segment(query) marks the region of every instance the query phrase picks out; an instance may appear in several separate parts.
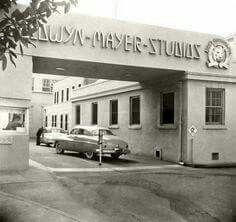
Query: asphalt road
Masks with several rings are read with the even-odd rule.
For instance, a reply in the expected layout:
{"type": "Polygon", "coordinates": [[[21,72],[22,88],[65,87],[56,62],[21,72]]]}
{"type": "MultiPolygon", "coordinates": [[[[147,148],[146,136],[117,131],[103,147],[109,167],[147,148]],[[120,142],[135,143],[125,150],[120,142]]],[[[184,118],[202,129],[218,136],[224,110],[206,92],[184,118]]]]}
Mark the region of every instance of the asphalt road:
{"type": "Polygon", "coordinates": [[[79,211],[85,215],[86,221],[131,222],[143,221],[147,222],[158,221],[171,221],[175,222],[182,221],[200,222],[223,221],[229,222],[234,221],[236,193],[235,186],[235,169],[224,168],[218,169],[197,169],[179,166],[165,162],[161,162],[154,159],[130,156],[114,161],[109,158],[104,158],[104,163],[102,167],[110,170],[106,171],[86,170],[87,169],[97,169],[98,165],[97,161],[84,159],[84,157],[74,153],[67,153],[63,155],[56,155],[54,149],[42,146],[36,146],[32,143],[30,147],[30,159],[41,165],[53,169],[61,169],[54,172],[55,178],[60,185],[67,189],[74,202],[79,203],[80,209],[73,209],[73,206],[63,206],[63,211],[71,214],[75,214],[79,211]],[[146,166],[154,166],[158,168],[147,169],[146,166]],[[142,167],[137,170],[132,170],[136,167],[142,167]],[[77,171],[72,169],[83,169],[77,171]]]}

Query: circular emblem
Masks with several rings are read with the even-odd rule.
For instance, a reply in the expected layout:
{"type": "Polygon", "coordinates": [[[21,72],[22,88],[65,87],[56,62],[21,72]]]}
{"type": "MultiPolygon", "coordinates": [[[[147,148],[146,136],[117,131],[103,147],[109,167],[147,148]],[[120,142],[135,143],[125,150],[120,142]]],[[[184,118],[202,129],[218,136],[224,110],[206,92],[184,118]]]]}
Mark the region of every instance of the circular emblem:
{"type": "Polygon", "coordinates": [[[209,42],[205,51],[207,54],[208,52],[208,57],[207,66],[209,67],[213,67],[221,69],[228,69],[231,56],[231,50],[229,44],[225,41],[221,39],[213,39],[213,40],[209,42]]]}

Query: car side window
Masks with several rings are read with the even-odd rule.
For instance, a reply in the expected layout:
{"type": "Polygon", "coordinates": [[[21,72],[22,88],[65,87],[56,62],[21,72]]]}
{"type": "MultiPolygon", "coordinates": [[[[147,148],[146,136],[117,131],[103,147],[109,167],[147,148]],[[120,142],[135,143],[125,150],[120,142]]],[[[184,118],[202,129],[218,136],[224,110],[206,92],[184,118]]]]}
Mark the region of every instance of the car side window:
{"type": "Polygon", "coordinates": [[[75,136],[76,132],[76,129],[72,129],[70,133],[70,134],[74,134],[75,136]]]}
{"type": "Polygon", "coordinates": [[[92,135],[90,131],[88,130],[84,130],[84,135],[89,136],[91,136],[92,135]]]}

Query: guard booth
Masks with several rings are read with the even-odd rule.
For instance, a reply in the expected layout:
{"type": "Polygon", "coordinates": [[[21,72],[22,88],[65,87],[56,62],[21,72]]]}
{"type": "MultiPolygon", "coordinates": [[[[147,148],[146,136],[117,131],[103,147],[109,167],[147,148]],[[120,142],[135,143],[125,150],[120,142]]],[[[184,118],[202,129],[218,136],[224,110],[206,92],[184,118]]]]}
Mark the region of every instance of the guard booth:
{"type": "Polygon", "coordinates": [[[25,48],[24,57],[19,56],[16,69],[9,64],[6,71],[0,73],[0,110],[1,114],[0,147],[0,170],[15,169],[26,169],[28,165],[29,154],[28,123],[28,110],[31,97],[31,83],[32,73],[40,73],[106,79],[131,81],[140,82],[148,92],[143,94],[144,107],[150,107],[141,111],[146,115],[142,118],[143,124],[140,131],[127,131],[127,127],[123,131],[131,138],[142,138],[144,150],[139,151],[153,156],[153,147],[158,144],[162,149],[162,159],[194,165],[218,165],[235,164],[236,152],[234,148],[236,144],[236,117],[234,113],[236,106],[236,74],[233,69],[231,48],[225,40],[218,36],[177,30],[154,26],[132,23],[110,19],[76,15],[54,15],[49,21],[33,38],[36,48],[25,48]],[[174,121],[170,123],[163,123],[162,118],[155,113],[162,102],[159,96],[169,92],[174,92],[174,121]],[[15,115],[20,122],[19,126],[12,130],[8,130],[7,125],[13,121],[15,115]],[[188,131],[193,125],[198,131],[192,136],[188,131]]]}

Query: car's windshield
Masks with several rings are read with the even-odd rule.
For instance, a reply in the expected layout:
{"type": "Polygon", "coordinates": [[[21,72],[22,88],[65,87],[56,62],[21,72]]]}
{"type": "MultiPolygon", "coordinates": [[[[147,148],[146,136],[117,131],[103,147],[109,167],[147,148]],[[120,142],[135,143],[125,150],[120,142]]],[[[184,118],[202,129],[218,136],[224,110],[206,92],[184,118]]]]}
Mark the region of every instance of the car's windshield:
{"type": "MultiPolygon", "coordinates": [[[[115,135],[109,130],[105,129],[101,129],[103,135],[115,135]]],[[[94,136],[98,136],[98,130],[93,130],[92,133],[94,136]]]]}

